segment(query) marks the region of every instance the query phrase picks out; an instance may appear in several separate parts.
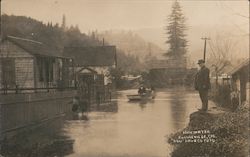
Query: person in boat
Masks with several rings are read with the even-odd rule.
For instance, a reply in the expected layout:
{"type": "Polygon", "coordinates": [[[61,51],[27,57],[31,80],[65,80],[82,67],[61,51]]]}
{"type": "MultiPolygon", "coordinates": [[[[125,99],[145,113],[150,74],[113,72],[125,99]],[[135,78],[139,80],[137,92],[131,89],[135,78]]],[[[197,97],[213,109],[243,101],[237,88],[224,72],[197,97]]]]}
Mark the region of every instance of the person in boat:
{"type": "Polygon", "coordinates": [[[146,94],[146,88],[142,85],[141,85],[138,90],[138,94],[141,95],[146,94]]]}

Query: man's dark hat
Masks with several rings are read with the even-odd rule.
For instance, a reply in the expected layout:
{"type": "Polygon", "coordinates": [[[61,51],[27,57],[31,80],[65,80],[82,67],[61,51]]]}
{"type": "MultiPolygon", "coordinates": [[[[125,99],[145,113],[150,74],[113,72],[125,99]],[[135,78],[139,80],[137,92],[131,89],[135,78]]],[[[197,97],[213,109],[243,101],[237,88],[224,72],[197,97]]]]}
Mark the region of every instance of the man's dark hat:
{"type": "Polygon", "coordinates": [[[206,62],[202,59],[198,60],[197,64],[205,63],[206,62]]]}

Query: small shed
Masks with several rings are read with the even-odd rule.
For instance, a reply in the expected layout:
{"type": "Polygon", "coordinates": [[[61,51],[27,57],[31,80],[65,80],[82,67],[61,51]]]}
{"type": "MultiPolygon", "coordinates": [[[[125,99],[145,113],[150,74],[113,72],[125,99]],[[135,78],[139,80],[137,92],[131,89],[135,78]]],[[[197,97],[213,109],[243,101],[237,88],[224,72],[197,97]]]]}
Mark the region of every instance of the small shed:
{"type": "Polygon", "coordinates": [[[110,100],[110,84],[112,83],[110,73],[111,69],[116,67],[117,62],[116,59],[116,46],[90,46],[88,47],[65,47],[63,54],[66,56],[74,59],[74,65],[73,67],[76,74],[76,79],[79,85],[79,89],[83,88],[87,89],[88,97],[84,97],[91,103],[101,103],[110,100]]]}
{"type": "Polygon", "coordinates": [[[246,59],[246,60],[234,68],[229,74],[230,76],[231,74],[231,82],[232,90],[238,93],[239,95],[239,102],[240,104],[245,101],[248,101],[249,103],[249,92],[250,86],[249,69],[249,64],[250,60],[248,59],[246,59]]]}
{"type": "Polygon", "coordinates": [[[65,87],[70,87],[69,66],[72,60],[68,57],[63,56],[58,50],[48,47],[41,42],[36,41],[12,36],[5,36],[1,42],[0,51],[0,89],[5,92],[10,91],[14,89],[25,90],[31,90],[65,87]]]}

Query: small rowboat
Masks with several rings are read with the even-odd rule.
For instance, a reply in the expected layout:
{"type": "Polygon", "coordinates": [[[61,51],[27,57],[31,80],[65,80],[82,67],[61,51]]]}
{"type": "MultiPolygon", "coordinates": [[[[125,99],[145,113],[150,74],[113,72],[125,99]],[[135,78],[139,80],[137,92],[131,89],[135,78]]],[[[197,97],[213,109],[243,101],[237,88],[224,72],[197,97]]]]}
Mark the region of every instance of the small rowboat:
{"type": "Polygon", "coordinates": [[[148,92],[143,94],[139,95],[141,94],[127,95],[127,97],[129,100],[130,101],[138,101],[150,99],[154,99],[154,95],[152,91],[146,91],[148,92]]]}
{"type": "Polygon", "coordinates": [[[129,100],[130,101],[139,101],[143,99],[143,97],[142,96],[137,94],[138,95],[127,95],[127,97],[129,100]]]}

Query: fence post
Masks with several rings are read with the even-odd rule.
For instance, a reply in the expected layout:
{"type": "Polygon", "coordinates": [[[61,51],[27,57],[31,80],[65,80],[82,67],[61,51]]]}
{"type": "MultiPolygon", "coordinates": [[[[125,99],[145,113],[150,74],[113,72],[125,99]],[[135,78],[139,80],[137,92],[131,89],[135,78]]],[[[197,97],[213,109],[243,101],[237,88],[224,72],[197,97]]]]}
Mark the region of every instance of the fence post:
{"type": "Polygon", "coordinates": [[[15,88],[15,94],[18,94],[18,85],[16,85],[15,88]]]}

